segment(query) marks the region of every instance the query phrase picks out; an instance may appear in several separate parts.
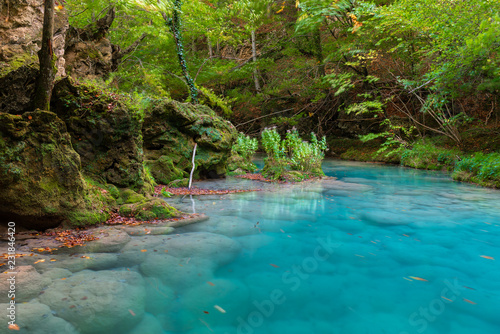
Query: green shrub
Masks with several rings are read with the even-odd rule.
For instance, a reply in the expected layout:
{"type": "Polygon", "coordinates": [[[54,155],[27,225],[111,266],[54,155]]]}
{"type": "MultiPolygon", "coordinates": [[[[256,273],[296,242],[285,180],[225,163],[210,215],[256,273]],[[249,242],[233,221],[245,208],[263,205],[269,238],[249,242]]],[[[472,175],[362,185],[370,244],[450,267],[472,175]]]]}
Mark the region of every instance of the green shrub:
{"type": "Polygon", "coordinates": [[[324,136],[320,142],[314,133],[311,134],[311,142],[303,141],[295,128],[287,132],[285,139],[282,140],[275,128],[267,128],[262,133],[262,145],[267,155],[262,173],[266,177],[273,179],[285,179],[298,180],[296,173],[290,173],[290,171],[296,171],[317,176],[325,175],[321,168],[321,163],[324,157],[324,153],[327,149],[326,140],[324,136]],[[291,174],[296,175],[291,178],[291,174]]]}
{"type": "Polygon", "coordinates": [[[321,163],[324,158],[324,153],[327,149],[326,140],[324,136],[320,142],[314,133],[311,133],[311,143],[302,140],[299,135],[296,129],[288,130],[284,141],[286,149],[289,153],[289,157],[291,164],[291,169],[294,170],[310,172],[321,174],[323,174],[321,168],[321,163]]]}
{"type": "Polygon", "coordinates": [[[258,140],[254,138],[250,138],[249,136],[245,136],[243,133],[239,133],[235,144],[233,145],[232,150],[242,157],[246,162],[251,162],[253,156],[258,148],[258,140]]]}
{"type": "Polygon", "coordinates": [[[437,170],[445,168],[443,169],[453,170],[457,161],[460,159],[460,152],[456,149],[448,149],[436,146],[431,143],[425,143],[420,141],[413,144],[412,148],[404,150],[401,155],[401,164],[405,166],[421,169],[437,170]]]}
{"type": "Polygon", "coordinates": [[[473,156],[464,158],[456,164],[456,167],[452,175],[453,178],[457,180],[477,183],[484,186],[500,188],[500,153],[492,153],[488,154],[478,153],[473,156]]]}

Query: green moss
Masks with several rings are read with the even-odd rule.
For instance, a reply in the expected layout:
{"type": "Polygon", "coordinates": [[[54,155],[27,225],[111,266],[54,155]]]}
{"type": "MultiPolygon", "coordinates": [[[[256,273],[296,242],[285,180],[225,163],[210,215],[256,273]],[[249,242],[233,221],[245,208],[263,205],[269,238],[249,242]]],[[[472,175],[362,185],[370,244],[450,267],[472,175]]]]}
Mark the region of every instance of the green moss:
{"type": "Polygon", "coordinates": [[[111,184],[107,184],[106,187],[110,194],[114,199],[118,199],[120,196],[120,192],[118,188],[115,185],[111,184]]]}
{"type": "Polygon", "coordinates": [[[130,204],[142,202],[146,201],[146,197],[143,195],[137,193],[131,189],[124,189],[122,190],[121,191],[121,195],[118,201],[116,201],[120,204],[130,204]]]}
{"type": "Polygon", "coordinates": [[[27,53],[17,55],[6,63],[8,65],[5,67],[0,67],[0,77],[2,77],[6,75],[10,72],[15,70],[23,66],[32,64],[37,65],[38,65],[38,57],[35,52],[32,54],[27,52],[27,53]]]}
{"type": "Polygon", "coordinates": [[[145,210],[141,211],[134,217],[136,218],[143,221],[147,221],[152,220],[156,218],[156,216],[153,212],[145,210]]]}
{"type": "Polygon", "coordinates": [[[228,159],[227,164],[227,166],[228,174],[235,171],[240,170],[244,173],[247,172],[254,172],[258,169],[256,165],[252,162],[250,162],[246,160],[242,157],[236,154],[234,154],[228,159]]]}
{"type": "Polygon", "coordinates": [[[452,170],[455,166],[455,164],[460,158],[461,153],[456,149],[448,149],[434,145],[429,139],[425,143],[422,141],[416,142],[411,149],[404,150],[401,156],[401,164],[405,166],[421,169],[437,170],[444,169],[452,170]]]}
{"type": "Polygon", "coordinates": [[[178,179],[173,181],[169,183],[168,184],[169,187],[188,187],[189,183],[189,179],[187,178],[183,178],[185,179],[178,179]]]}
{"type": "Polygon", "coordinates": [[[156,218],[161,219],[171,218],[172,217],[176,215],[177,211],[173,208],[169,206],[159,205],[153,205],[151,211],[155,214],[156,218]]]}
{"type": "Polygon", "coordinates": [[[118,211],[121,216],[129,217],[130,216],[133,214],[133,209],[129,206],[125,205],[121,205],[118,211]]]}
{"type": "Polygon", "coordinates": [[[99,224],[104,222],[109,219],[110,215],[106,212],[97,212],[93,210],[86,211],[80,211],[72,212],[67,216],[71,226],[79,226],[77,227],[85,226],[89,226],[99,224]]]}

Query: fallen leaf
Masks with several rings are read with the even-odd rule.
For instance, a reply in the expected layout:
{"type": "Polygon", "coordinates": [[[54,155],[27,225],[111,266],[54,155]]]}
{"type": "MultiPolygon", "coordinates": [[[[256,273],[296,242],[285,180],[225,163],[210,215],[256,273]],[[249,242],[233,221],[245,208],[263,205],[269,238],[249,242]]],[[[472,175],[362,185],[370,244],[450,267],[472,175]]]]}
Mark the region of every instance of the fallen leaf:
{"type": "Polygon", "coordinates": [[[212,286],[215,286],[215,284],[209,281],[207,281],[208,284],[212,286]]]}
{"type": "Polygon", "coordinates": [[[142,249],[141,252],[147,252],[147,249],[142,249]]]}
{"type": "Polygon", "coordinates": [[[217,305],[214,305],[214,308],[220,312],[222,313],[226,313],[226,311],[221,307],[217,305]]]}
{"type": "Polygon", "coordinates": [[[20,330],[20,327],[16,324],[11,324],[7,327],[11,330],[20,330]]]}
{"type": "Polygon", "coordinates": [[[483,255],[479,256],[486,259],[495,260],[494,257],[483,255]]]}
{"type": "Polygon", "coordinates": [[[422,281],[429,281],[423,278],[413,276],[409,276],[410,278],[415,280],[422,281]]]}
{"type": "Polygon", "coordinates": [[[440,297],[450,302],[454,302],[452,300],[443,296],[440,297]]]}
{"type": "Polygon", "coordinates": [[[473,305],[474,305],[478,304],[474,302],[465,298],[463,298],[464,301],[473,305]]]}
{"type": "Polygon", "coordinates": [[[209,312],[207,311],[202,311],[206,314],[209,314],[209,312]]]}
{"type": "Polygon", "coordinates": [[[130,309],[128,310],[132,316],[136,316],[136,314],[130,309]]]}
{"type": "Polygon", "coordinates": [[[271,263],[270,264],[272,267],[279,268],[279,266],[275,264],[271,263]]]}

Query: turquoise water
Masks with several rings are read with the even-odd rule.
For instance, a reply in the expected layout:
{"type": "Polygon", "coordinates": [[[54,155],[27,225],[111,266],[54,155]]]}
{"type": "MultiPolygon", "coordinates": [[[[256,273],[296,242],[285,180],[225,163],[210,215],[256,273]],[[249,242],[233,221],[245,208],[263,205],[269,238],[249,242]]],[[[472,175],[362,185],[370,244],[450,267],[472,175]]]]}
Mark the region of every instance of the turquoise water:
{"type": "MultiPolygon", "coordinates": [[[[237,326],[233,326],[235,317],[220,325],[231,325],[215,333],[348,333],[352,334],[379,333],[498,333],[500,329],[500,269],[496,262],[500,257],[500,192],[452,182],[446,174],[379,165],[328,161],[324,167],[326,174],[337,177],[340,182],[325,181],[307,185],[290,187],[272,192],[234,195],[225,208],[211,202],[198,208],[213,216],[238,217],[228,234],[243,245],[242,252],[235,261],[217,271],[216,276],[237,284],[245,292],[228,297],[232,302],[241,298],[235,310],[237,326]],[[256,226],[251,234],[244,233],[240,225],[256,226]],[[491,256],[497,260],[485,258],[480,255],[491,256]]],[[[225,298],[215,299],[203,306],[211,313],[200,316],[210,325],[213,309],[210,304],[224,304],[225,298]]],[[[196,333],[210,333],[205,325],[200,322],[196,333]]],[[[189,230],[201,230],[203,226],[190,226],[189,230]]]]}
{"type": "Polygon", "coordinates": [[[54,266],[69,260],[60,255],[57,262],[35,264],[42,276],[65,277],[44,288],[44,293],[28,303],[33,319],[37,318],[38,327],[24,333],[79,333],[172,334],[176,333],[263,334],[383,334],[439,334],[500,333],[500,245],[500,191],[452,182],[445,173],[420,171],[392,166],[333,161],[325,161],[324,172],[338,179],[294,185],[278,186],[231,178],[226,180],[196,183],[198,187],[227,188],[264,188],[268,191],[218,196],[172,198],[167,200],[188,212],[205,212],[211,217],[208,221],[179,228],[171,235],[150,235],[134,237],[115,253],[88,254],[94,259],[93,266],[79,267],[70,261],[72,273],[57,272],[54,266]]]}

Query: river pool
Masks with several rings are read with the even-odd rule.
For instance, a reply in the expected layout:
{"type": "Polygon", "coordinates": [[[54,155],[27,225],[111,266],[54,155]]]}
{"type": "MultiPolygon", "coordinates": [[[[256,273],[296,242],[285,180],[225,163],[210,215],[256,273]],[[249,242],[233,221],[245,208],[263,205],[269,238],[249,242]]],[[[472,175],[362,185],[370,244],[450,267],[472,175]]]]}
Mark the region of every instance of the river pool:
{"type": "Polygon", "coordinates": [[[166,200],[186,212],[205,212],[210,220],[176,229],[173,234],[134,236],[114,253],[70,254],[79,261],[96,259],[94,266],[74,265],[68,254],[55,255],[57,261],[34,264],[43,279],[50,277],[39,296],[20,308],[24,315],[37,318],[37,328],[26,325],[20,333],[43,333],[170,334],[176,333],[263,334],[421,334],[498,334],[500,328],[500,191],[453,182],[446,173],[422,171],[393,166],[326,160],[323,167],[326,174],[336,178],[293,185],[273,185],[233,178],[195,183],[199,188],[263,188],[263,191],[217,196],[170,198],[166,200]]]}

